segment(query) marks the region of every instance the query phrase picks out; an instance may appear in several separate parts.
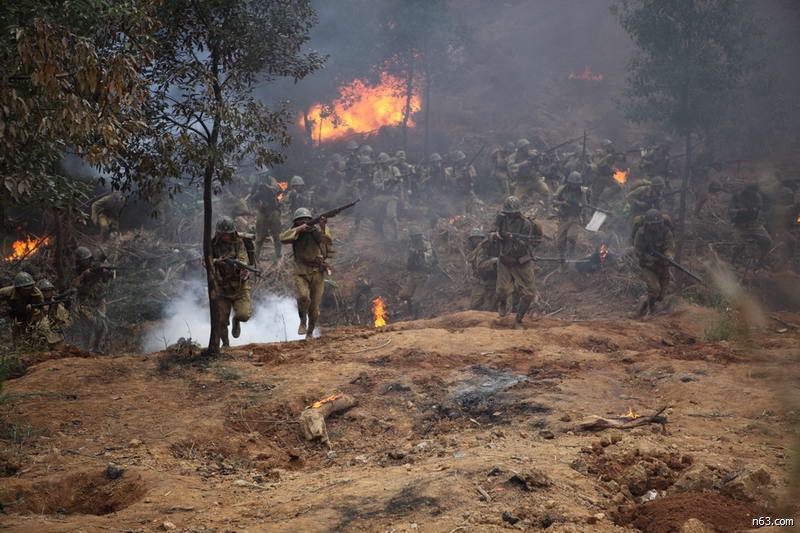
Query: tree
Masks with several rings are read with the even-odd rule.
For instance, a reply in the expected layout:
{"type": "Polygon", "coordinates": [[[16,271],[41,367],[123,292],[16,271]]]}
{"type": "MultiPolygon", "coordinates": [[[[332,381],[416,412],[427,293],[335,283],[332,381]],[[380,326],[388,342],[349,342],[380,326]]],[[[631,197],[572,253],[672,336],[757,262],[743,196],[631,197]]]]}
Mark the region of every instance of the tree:
{"type": "Polygon", "coordinates": [[[739,0],[618,0],[612,9],[621,25],[630,36],[639,49],[628,65],[627,87],[624,93],[626,99],[623,108],[628,118],[636,122],[655,121],[683,137],[686,152],[680,199],[678,256],[681,251],[685,233],[686,200],[688,184],[691,178],[693,136],[700,136],[712,130],[726,110],[735,103],[747,71],[747,57],[757,32],[746,2],[739,0]]]}
{"type": "Polygon", "coordinates": [[[292,115],[282,107],[271,109],[251,95],[255,87],[279,77],[291,77],[296,81],[322,67],[325,59],[316,53],[303,51],[316,17],[309,0],[164,0],[154,14],[160,26],[155,34],[154,59],[149,74],[153,86],[146,130],[129,149],[125,164],[118,168],[118,175],[128,182],[133,182],[148,195],[179,191],[184,184],[201,184],[203,192],[203,251],[207,273],[211,328],[208,350],[211,355],[219,350],[220,335],[215,304],[217,288],[211,254],[212,222],[212,196],[230,181],[236,164],[246,158],[253,158],[257,165],[268,166],[282,161],[281,149],[289,144],[288,128],[292,122],[292,115]]]}

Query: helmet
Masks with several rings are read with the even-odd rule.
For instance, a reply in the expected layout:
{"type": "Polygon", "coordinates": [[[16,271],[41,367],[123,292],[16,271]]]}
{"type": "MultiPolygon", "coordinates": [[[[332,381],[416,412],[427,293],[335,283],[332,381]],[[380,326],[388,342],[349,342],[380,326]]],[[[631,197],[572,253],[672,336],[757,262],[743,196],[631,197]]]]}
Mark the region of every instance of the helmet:
{"type": "Polygon", "coordinates": [[[410,239],[412,243],[420,244],[424,242],[424,234],[420,232],[415,232],[410,234],[410,239]]]}
{"type": "Polygon", "coordinates": [[[510,141],[505,144],[505,150],[510,152],[515,150],[516,147],[514,142],[510,141]]]}
{"type": "Polygon", "coordinates": [[[309,219],[313,218],[311,211],[307,208],[303,207],[299,207],[295,212],[293,218],[293,222],[303,218],[309,218],[309,219]]]}
{"type": "Polygon", "coordinates": [[[656,176],[652,179],[651,184],[651,186],[662,188],[664,188],[666,185],[664,178],[661,176],[656,176]]]}
{"type": "Polygon", "coordinates": [[[378,155],[377,159],[378,163],[383,163],[381,164],[389,163],[391,159],[387,153],[383,152],[382,152],[378,155]]]}
{"type": "Polygon", "coordinates": [[[431,162],[441,162],[442,160],[442,158],[440,154],[435,152],[430,155],[429,160],[431,162]]]}
{"type": "Polygon", "coordinates": [[[456,162],[462,161],[466,159],[466,156],[464,152],[460,150],[456,150],[452,155],[452,159],[455,163],[456,162]]]}
{"type": "Polygon", "coordinates": [[[34,286],[34,281],[32,276],[28,272],[22,271],[15,275],[14,279],[13,284],[15,288],[25,288],[34,286]]]}
{"type": "Polygon", "coordinates": [[[647,225],[659,224],[663,222],[663,217],[660,211],[656,209],[650,209],[645,213],[644,223],[647,225]]]}
{"type": "Polygon", "coordinates": [[[373,164],[373,163],[372,159],[368,156],[364,155],[360,156],[359,157],[359,165],[364,166],[365,166],[373,164]]]}
{"type": "Polygon", "coordinates": [[[579,172],[575,171],[574,171],[569,174],[569,175],[567,179],[567,183],[572,184],[576,184],[580,185],[583,184],[583,180],[582,176],[579,172]]]}
{"type": "Polygon", "coordinates": [[[358,143],[354,140],[350,140],[346,145],[347,150],[353,151],[358,149],[359,147],[358,143]]]}
{"type": "Polygon", "coordinates": [[[188,261],[195,261],[200,259],[203,257],[201,252],[198,250],[193,248],[189,248],[186,254],[187,260],[188,261]]]}
{"type": "Polygon", "coordinates": [[[55,287],[51,281],[47,278],[43,278],[36,283],[36,287],[41,291],[54,291],[55,287]]]}
{"type": "Polygon", "coordinates": [[[373,152],[372,146],[364,144],[366,145],[362,145],[359,149],[359,153],[362,155],[371,155],[373,152]]]}
{"type": "Polygon", "coordinates": [[[290,186],[303,186],[306,184],[305,183],[302,177],[298,176],[293,176],[290,181],[290,186]]]}
{"type": "Polygon", "coordinates": [[[227,216],[223,216],[217,221],[216,226],[216,233],[234,233],[236,230],[235,225],[233,219],[227,216]]]}
{"type": "Polygon", "coordinates": [[[609,139],[603,139],[601,142],[601,146],[605,148],[610,148],[612,145],[613,147],[613,141],[609,139]]]}
{"type": "Polygon", "coordinates": [[[395,154],[395,156],[394,157],[399,160],[405,161],[406,159],[406,154],[404,150],[398,150],[395,154]]]}
{"type": "Polygon", "coordinates": [[[529,140],[525,138],[520,138],[516,143],[515,148],[519,150],[521,150],[526,148],[530,145],[530,141],[529,140]]]}
{"type": "Polygon", "coordinates": [[[88,260],[93,258],[93,254],[88,248],[83,246],[79,246],[76,250],[76,257],[81,260],[88,260]]]}
{"type": "Polygon", "coordinates": [[[513,213],[519,213],[521,209],[520,201],[517,197],[513,196],[508,196],[504,202],[502,208],[502,213],[510,214],[513,213]]]}
{"type": "Polygon", "coordinates": [[[484,236],[484,233],[482,229],[478,227],[476,227],[471,229],[468,235],[468,239],[473,240],[471,239],[476,239],[480,238],[481,240],[484,236]]]}

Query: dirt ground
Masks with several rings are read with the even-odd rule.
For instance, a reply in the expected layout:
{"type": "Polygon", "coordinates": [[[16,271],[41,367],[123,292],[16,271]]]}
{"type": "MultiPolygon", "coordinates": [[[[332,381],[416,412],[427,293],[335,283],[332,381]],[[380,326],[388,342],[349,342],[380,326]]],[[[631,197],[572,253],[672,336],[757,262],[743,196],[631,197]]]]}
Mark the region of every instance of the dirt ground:
{"type": "MultiPolygon", "coordinates": [[[[328,330],[323,338],[307,342],[251,345],[228,350],[217,360],[190,359],[173,353],[92,357],[74,351],[32,364],[25,375],[6,383],[7,401],[0,406],[4,428],[0,473],[1,527],[19,532],[114,531],[434,531],[439,532],[521,530],[671,532],[703,522],[708,531],[747,531],[756,516],[797,517],[797,508],[786,507],[793,441],[800,414],[800,367],[797,362],[800,331],[772,322],[763,330],[738,333],[728,340],[710,341],[708,333],[720,318],[713,309],[684,305],[674,312],[647,320],[527,318],[523,329],[514,329],[491,313],[469,311],[375,328],[351,326],[328,330]],[[296,419],[314,401],[339,392],[354,395],[359,405],[328,420],[329,445],[303,441],[296,419]],[[618,419],[630,409],[645,416],[666,405],[663,419],[630,430],[581,431],[581,421],[593,415],[618,419]]],[[[782,314],[784,320],[800,324],[798,315],[782,314]]]]}

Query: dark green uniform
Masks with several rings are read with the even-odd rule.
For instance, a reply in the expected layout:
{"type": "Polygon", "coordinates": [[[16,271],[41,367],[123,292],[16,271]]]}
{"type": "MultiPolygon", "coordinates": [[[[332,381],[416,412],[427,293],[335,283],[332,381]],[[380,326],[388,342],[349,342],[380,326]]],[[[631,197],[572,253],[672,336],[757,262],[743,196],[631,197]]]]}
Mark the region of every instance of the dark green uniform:
{"type": "Polygon", "coordinates": [[[256,207],[257,211],[256,234],[256,258],[260,258],[261,253],[264,243],[268,237],[272,237],[275,257],[280,259],[281,253],[280,232],[281,234],[280,203],[278,197],[281,193],[280,187],[271,183],[266,183],[259,186],[250,198],[256,207]]]}
{"type": "Polygon", "coordinates": [[[76,269],[76,276],[72,283],[72,287],[76,290],[76,299],[78,320],[76,326],[83,336],[83,347],[93,352],[102,353],[108,330],[108,323],[105,296],[108,282],[114,277],[113,270],[104,267],[103,263],[93,260],[89,262],[78,262],[76,269]]]}
{"type": "Polygon", "coordinates": [[[642,277],[647,286],[647,300],[643,303],[639,313],[643,315],[654,310],[655,304],[663,299],[666,294],[670,278],[668,262],[651,254],[653,250],[673,259],[675,252],[675,245],[672,231],[664,219],[660,223],[650,224],[646,222],[639,227],[634,237],[634,247],[637,255],[642,277]]]}
{"type": "Polygon", "coordinates": [[[735,248],[734,257],[744,257],[745,243],[751,242],[756,244],[759,254],[759,262],[764,264],[772,245],[772,240],[762,221],[762,217],[765,206],[765,199],[757,184],[752,184],[733,196],[730,211],[730,217],[738,231],[740,244],[735,248]]]}
{"type": "Polygon", "coordinates": [[[475,280],[471,294],[470,309],[493,311],[497,309],[497,279],[500,245],[498,241],[486,238],[480,242],[469,254],[468,258],[475,280]]]}
{"type": "Polygon", "coordinates": [[[587,202],[585,190],[578,184],[566,184],[561,186],[555,196],[555,204],[558,208],[558,227],[556,239],[556,243],[559,253],[559,257],[563,260],[574,251],[577,241],[579,231],[583,224],[583,209],[587,202]]]}

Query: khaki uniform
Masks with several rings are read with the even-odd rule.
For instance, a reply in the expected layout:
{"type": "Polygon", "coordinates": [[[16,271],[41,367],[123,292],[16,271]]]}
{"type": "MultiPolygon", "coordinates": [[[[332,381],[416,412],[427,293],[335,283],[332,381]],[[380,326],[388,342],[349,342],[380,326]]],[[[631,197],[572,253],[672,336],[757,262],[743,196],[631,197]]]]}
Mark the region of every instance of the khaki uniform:
{"type": "Polygon", "coordinates": [[[32,287],[28,295],[13,286],[0,288],[0,302],[6,303],[11,321],[12,339],[15,347],[20,348],[25,347],[30,348],[35,346],[35,339],[33,335],[43,317],[42,308],[27,308],[28,305],[43,303],[43,296],[40,289],[32,287]]]}
{"type": "Polygon", "coordinates": [[[56,303],[51,305],[46,309],[46,313],[38,325],[37,329],[39,334],[51,349],[63,343],[65,338],[64,332],[69,328],[72,322],[69,312],[61,303],[56,303]]]}
{"type": "Polygon", "coordinates": [[[565,202],[559,205],[558,218],[558,226],[556,240],[556,244],[561,258],[564,259],[567,253],[573,253],[580,230],[583,224],[582,216],[583,206],[587,204],[586,193],[583,187],[562,185],[556,194],[556,202],[565,202]]]}
{"type": "Polygon", "coordinates": [[[451,191],[455,190],[463,197],[465,213],[469,214],[473,213],[477,205],[481,203],[474,191],[475,184],[477,179],[477,173],[473,165],[467,166],[459,166],[447,167],[445,170],[445,180],[449,183],[451,191]]]}
{"type": "Polygon", "coordinates": [[[314,199],[312,193],[307,188],[302,191],[292,187],[286,194],[284,200],[285,203],[288,207],[290,215],[299,208],[304,207],[311,209],[314,205],[314,199]]]}
{"type": "Polygon", "coordinates": [[[496,290],[496,294],[501,315],[511,308],[511,297],[516,288],[520,297],[517,320],[521,321],[522,317],[528,310],[536,295],[536,291],[533,262],[531,255],[532,249],[540,243],[543,234],[539,225],[532,220],[519,216],[511,216],[501,213],[496,218],[494,231],[501,235],[508,233],[532,236],[530,240],[517,237],[506,237],[500,243],[496,290]]]}
{"type": "Polygon", "coordinates": [[[666,294],[670,278],[669,263],[650,254],[652,249],[670,258],[674,257],[675,247],[673,233],[666,223],[655,225],[641,225],[634,236],[634,246],[638,259],[642,277],[647,286],[648,298],[651,312],[654,304],[662,300],[666,294]]]}
{"type": "Polygon", "coordinates": [[[497,307],[497,278],[500,246],[498,242],[487,239],[483,239],[468,256],[469,261],[475,281],[471,293],[470,309],[494,311],[497,307]]]}
{"type": "Polygon", "coordinates": [[[281,254],[280,232],[281,234],[280,204],[277,197],[281,192],[279,188],[268,185],[263,185],[250,197],[257,209],[256,234],[256,249],[255,254],[257,259],[260,258],[261,253],[264,243],[268,237],[272,237],[275,257],[280,258],[281,254]]]}
{"type": "Polygon", "coordinates": [[[490,154],[491,170],[492,176],[498,183],[502,192],[507,196],[511,194],[511,186],[507,163],[507,159],[511,154],[503,148],[499,148],[490,154]]]}
{"type": "Polygon", "coordinates": [[[100,198],[91,204],[91,219],[99,226],[101,235],[104,239],[108,237],[110,233],[119,231],[119,220],[123,209],[125,205],[125,199],[118,193],[111,193],[100,198]]]}
{"type": "Polygon", "coordinates": [[[663,191],[653,187],[653,185],[643,184],[631,191],[626,198],[630,206],[630,216],[633,217],[643,216],[649,209],[656,209],[660,211],[662,209],[663,191]]]}
{"type": "MultiPolygon", "coordinates": [[[[216,261],[214,269],[218,291],[215,303],[217,309],[218,327],[224,344],[228,344],[228,326],[232,311],[234,320],[241,322],[246,322],[250,319],[252,312],[251,290],[249,282],[245,279],[247,272],[234,265],[216,261]]],[[[213,237],[211,249],[213,259],[221,259],[230,258],[235,259],[245,264],[249,264],[247,252],[244,241],[237,233],[230,242],[225,242],[218,236],[213,237]]]]}
{"type": "Polygon", "coordinates": [[[79,265],[77,269],[77,275],[71,284],[76,290],[77,318],[76,327],[83,337],[82,341],[84,349],[95,352],[101,352],[108,332],[108,323],[105,296],[107,283],[114,277],[113,270],[105,269],[102,264],[96,262],[86,267],[79,265]]]}
{"type": "Polygon", "coordinates": [[[591,201],[597,205],[600,200],[602,195],[606,188],[611,187],[616,190],[619,190],[619,184],[612,178],[615,171],[614,167],[615,153],[600,149],[596,152],[592,158],[590,165],[592,171],[591,196],[591,201]]]}
{"type": "Polygon", "coordinates": [[[507,159],[507,171],[514,186],[514,195],[524,203],[531,201],[535,192],[541,197],[546,206],[549,206],[550,196],[551,192],[545,180],[535,162],[525,165],[529,158],[528,153],[517,150],[507,159]]]}
{"type": "Polygon", "coordinates": [[[295,287],[298,312],[303,325],[308,318],[308,333],[312,334],[320,313],[320,305],[324,291],[324,276],[327,269],[327,261],[334,255],[332,236],[329,228],[325,228],[324,232],[318,227],[314,227],[311,231],[299,232],[294,228],[287,230],[281,234],[281,243],[293,245],[294,269],[293,278],[295,287]]]}
{"type": "Polygon", "coordinates": [[[430,282],[434,271],[438,265],[438,257],[430,244],[426,239],[417,245],[412,244],[407,260],[406,266],[408,271],[403,285],[399,294],[400,299],[406,302],[410,313],[414,318],[418,318],[420,314],[420,303],[426,296],[430,296],[431,292],[430,282]]]}
{"type": "Polygon", "coordinates": [[[740,245],[734,250],[734,257],[744,257],[745,242],[754,242],[758,248],[760,256],[758,261],[765,262],[772,245],[772,238],[762,223],[761,218],[765,203],[764,198],[760,191],[749,192],[745,190],[733,195],[730,211],[730,216],[737,230],[739,237],[740,245]]]}
{"type": "Polygon", "coordinates": [[[381,235],[386,237],[386,226],[389,225],[389,238],[397,241],[399,229],[398,213],[402,183],[399,171],[395,166],[380,165],[374,172],[372,178],[372,188],[377,194],[373,201],[376,212],[376,222],[381,235]]]}
{"type": "Polygon", "coordinates": [[[640,172],[648,178],[652,178],[656,176],[663,176],[666,180],[670,175],[670,148],[666,145],[659,145],[659,146],[645,152],[640,161],[640,172]]]}

